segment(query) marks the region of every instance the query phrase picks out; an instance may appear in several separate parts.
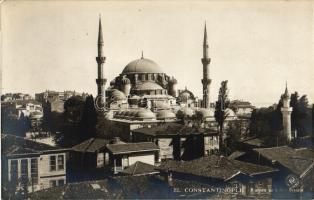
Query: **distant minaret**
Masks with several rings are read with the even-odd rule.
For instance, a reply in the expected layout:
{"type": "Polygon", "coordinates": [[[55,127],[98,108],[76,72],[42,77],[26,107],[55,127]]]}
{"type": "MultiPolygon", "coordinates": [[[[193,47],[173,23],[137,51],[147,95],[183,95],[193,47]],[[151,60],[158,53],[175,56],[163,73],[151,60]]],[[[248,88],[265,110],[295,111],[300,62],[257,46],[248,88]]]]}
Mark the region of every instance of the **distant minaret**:
{"type": "Polygon", "coordinates": [[[204,33],[203,48],[203,58],[201,59],[203,66],[203,77],[202,81],[203,89],[203,102],[202,107],[205,108],[210,108],[210,87],[211,81],[209,73],[209,66],[211,59],[209,58],[208,51],[208,44],[207,37],[206,22],[205,25],[204,33]]]}
{"type": "Polygon", "coordinates": [[[103,105],[105,105],[105,87],[104,89],[107,80],[103,78],[103,64],[105,63],[106,57],[104,56],[103,47],[104,46],[102,30],[101,18],[99,18],[99,24],[98,43],[98,55],[96,58],[96,60],[98,64],[98,76],[96,80],[98,92],[98,96],[102,95],[101,96],[100,100],[103,105]]]}
{"type": "Polygon", "coordinates": [[[287,142],[290,142],[292,137],[291,134],[291,114],[293,109],[290,106],[290,96],[288,92],[287,84],[286,82],[285,94],[284,92],[283,99],[283,107],[281,109],[282,114],[283,118],[283,133],[287,140],[287,142]]]}

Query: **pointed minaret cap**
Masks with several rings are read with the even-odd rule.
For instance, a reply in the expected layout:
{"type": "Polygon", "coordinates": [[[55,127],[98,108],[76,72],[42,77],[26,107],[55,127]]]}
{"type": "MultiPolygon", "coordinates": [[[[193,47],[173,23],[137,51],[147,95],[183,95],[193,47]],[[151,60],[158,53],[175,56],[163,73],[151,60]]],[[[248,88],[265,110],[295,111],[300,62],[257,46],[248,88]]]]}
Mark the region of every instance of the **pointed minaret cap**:
{"type": "Polygon", "coordinates": [[[101,16],[99,13],[99,28],[98,39],[98,43],[103,43],[103,39],[102,26],[101,20],[101,16]]]}
{"type": "Polygon", "coordinates": [[[287,85],[287,81],[286,80],[286,85],[285,90],[284,97],[289,97],[289,94],[287,85]]]}
{"type": "Polygon", "coordinates": [[[206,25],[206,21],[205,19],[204,32],[204,37],[203,44],[206,45],[207,45],[207,30],[206,25]]]}

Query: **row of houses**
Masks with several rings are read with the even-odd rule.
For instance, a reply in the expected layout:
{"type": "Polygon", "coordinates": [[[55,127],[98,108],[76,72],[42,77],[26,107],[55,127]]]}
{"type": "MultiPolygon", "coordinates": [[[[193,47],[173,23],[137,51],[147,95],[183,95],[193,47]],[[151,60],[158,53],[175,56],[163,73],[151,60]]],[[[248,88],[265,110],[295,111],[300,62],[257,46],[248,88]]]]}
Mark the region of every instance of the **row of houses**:
{"type": "Polygon", "coordinates": [[[95,198],[101,195],[115,197],[122,196],[137,197],[141,196],[169,198],[195,198],[214,197],[225,198],[238,197],[271,198],[275,197],[296,198],[305,198],[312,194],[313,188],[312,183],[314,179],[314,152],[309,149],[294,149],[287,146],[253,149],[255,161],[251,156],[246,158],[245,153],[235,153],[228,157],[220,156],[214,154],[206,155],[190,160],[172,158],[160,160],[160,155],[163,150],[159,144],[152,141],[125,143],[118,139],[108,140],[97,138],[91,138],[71,148],[65,149],[50,146],[19,137],[10,135],[2,134],[2,180],[5,185],[11,185],[5,183],[15,183],[21,187],[20,179],[25,178],[29,179],[28,186],[29,192],[38,191],[32,194],[34,198],[41,198],[48,194],[58,195],[71,198],[78,198],[83,193],[77,194],[68,188],[84,188],[86,198],[95,198]],[[147,191],[137,191],[135,186],[124,184],[126,180],[136,182],[135,185],[144,183],[135,181],[142,180],[152,186],[158,184],[161,191],[156,195],[156,187],[151,193],[147,191]],[[102,172],[93,178],[92,172],[102,172]],[[111,184],[116,185],[115,190],[111,184]],[[288,190],[290,196],[286,196],[288,190]]]}

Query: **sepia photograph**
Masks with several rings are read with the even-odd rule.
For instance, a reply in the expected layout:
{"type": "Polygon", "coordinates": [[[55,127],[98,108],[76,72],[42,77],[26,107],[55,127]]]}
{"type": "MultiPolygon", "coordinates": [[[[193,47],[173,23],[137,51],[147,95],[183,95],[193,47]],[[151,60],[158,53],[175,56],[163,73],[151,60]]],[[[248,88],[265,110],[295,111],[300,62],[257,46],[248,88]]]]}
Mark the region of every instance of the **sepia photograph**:
{"type": "Polygon", "coordinates": [[[1,199],[8,200],[107,199],[314,199],[314,0],[197,0],[117,0],[1,0],[0,4],[1,118],[1,199]]]}

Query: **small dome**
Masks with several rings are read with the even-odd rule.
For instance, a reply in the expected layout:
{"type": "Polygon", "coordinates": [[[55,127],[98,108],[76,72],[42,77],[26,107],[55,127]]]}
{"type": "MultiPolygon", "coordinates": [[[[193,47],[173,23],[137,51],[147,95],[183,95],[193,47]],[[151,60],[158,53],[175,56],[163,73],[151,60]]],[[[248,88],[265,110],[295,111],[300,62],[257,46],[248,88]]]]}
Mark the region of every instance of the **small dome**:
{"type": "Polygon", "coordinates": [[[125,100],[126,98],[125,94],[119,90],[115,89],[113,89],[112,92],[111,96],[111,100],[114,101],[125,100]]]}
{"type": "Polygon", "coordinates": [[[224,111],[229,115],[227,116],[228,118],[232,117],[236,117],[236,115],[232,109],[228,108],[224,111]]]}
{"type": "Polygon", "coordinates": [[[157,119],[161,120],[166,119],[171,119],[176,118],[176,116],[172,111],[168,110],[160,110],[157,114],[157,119]]]}
{"type": "Polygon", "coordinates": [[[158,65],[153,61],[149,59],[143,58],[139,59],[138,59],[131,62],[123,69],[122,74],[126,74],[143,73],[163,73],[158,65]]]}
{"type": "Polygon", "coordinates": [[[197,114],[201,115],[203,118],[213,117],[214,115],[213,111],[209,109],[202,108],[198,110],[197,113],[197,114]]]}
{"type": "Polygon", "coordinates": [[[158,109],[170,109],[171,108],[169,104],[165,102],[160,101],[156,101],[158,102],[155,102],[155,107],[158,109]]]}
{"type": "Polygon", "coordinates": [[[130,110],[129,116],[136,117],[136,116],[138,112],[137,110],[132,110],[131,112],[130,110]]]}
{"type": "Polygon", "coordinates": [[[29,114],[31,115],[29,116],[31,120],[32,119],[39,119],[43,117],[43,113],[38,111],[35,111],[29,114]]]}
{"type": "Polygon", "coordinates": [[[186,102],[190,99],[194,99],[194,96],[192,92],[186,89],[180,93],[178,97],[179,97],[179,98],[182,102],[186,102]]]}
{"type": "Polygon", "coordinates": [[[141,97],[136,95],[132,95],[134,96],[130,97],[130,99],[141,99],[141,97]]]}
{"type": "Polygon", "coordinates": [[[137,84],[134,88],[134,90],[162,90],[163,88],[161,86],[154,82],[146,81],[145,82],[137,84]]]}
{"type": "Polygon", "coordinates": [[[192,108],[186,107],[184,107],[180,109],[177,113],[178,118],[181,118],[186,116],[191,117],[195,114],[194,110],[190,109],[192,108]]]}
{"type": "Polygon", "coordinates": [[[142,108],[141,110],[140,108],[136,115],[136,118],[141,119],[154,119],[155,117],[155,115],[151,110],[142,108]]]}

